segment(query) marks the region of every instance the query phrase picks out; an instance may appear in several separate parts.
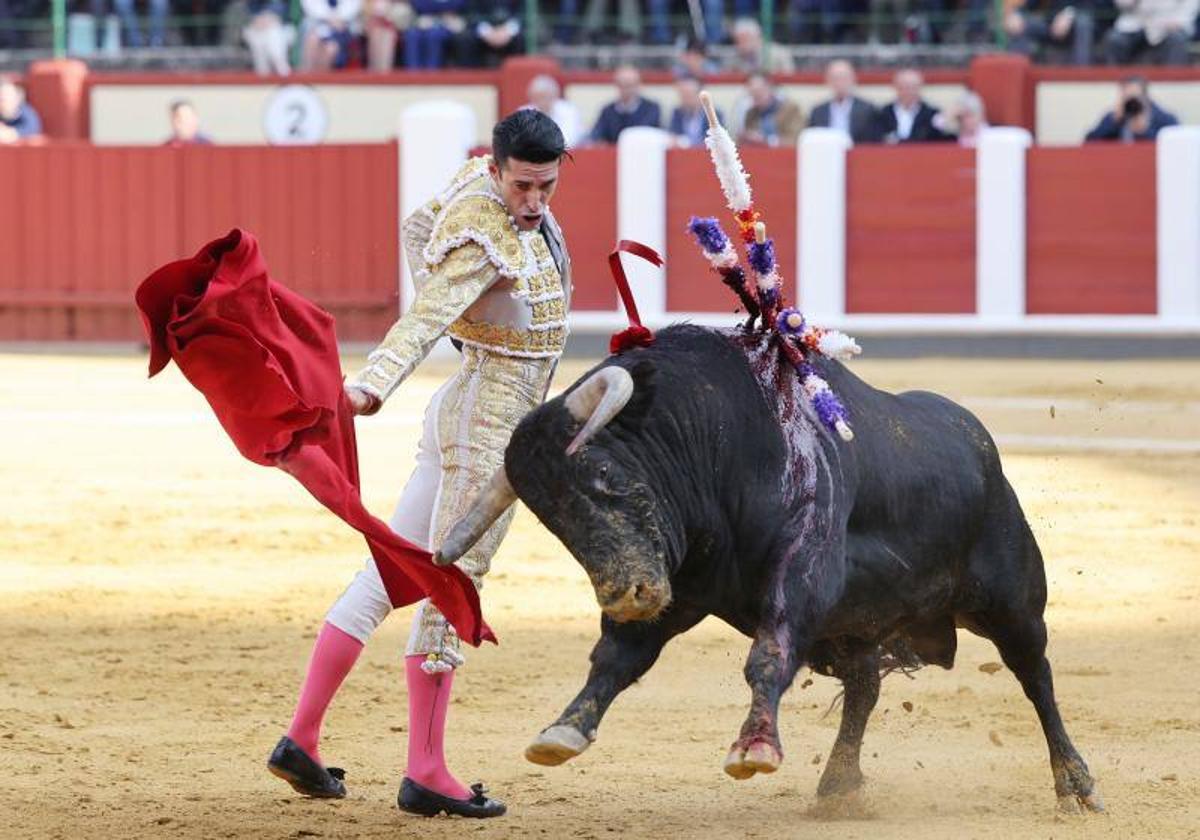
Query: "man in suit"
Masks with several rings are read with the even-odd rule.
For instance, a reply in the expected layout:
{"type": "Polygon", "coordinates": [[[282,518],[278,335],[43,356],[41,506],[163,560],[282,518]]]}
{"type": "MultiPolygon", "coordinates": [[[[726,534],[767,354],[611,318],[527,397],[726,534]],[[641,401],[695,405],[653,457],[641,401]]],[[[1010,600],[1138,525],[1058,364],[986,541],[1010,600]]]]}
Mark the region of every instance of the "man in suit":
{"type": "Polygon", "coordinates": [[[1086,135],[1086,141],[1114,141],[1129,142],[1154,139],[1162,128],[1179,124],[1178,118],[1157,105],[1148,95],[1148,84],[1145,78],[1137,76],[1121,79],[1117,104],[1113,111],[1105,114],[1097,126],[1086,135]]]}
{"type": "Polygon", "coordinates": [[[937,126],[938,110],[921,99],[922,76],[916,69],[903,69],[896,73],[893,83],[897,99],[879,111],[879,133],[885,143],[933,142],[950,141],[954,139],[953,135],[941,131],[937,126]]]}
{"type": "MultiPolygon", "coordinates": [[[[668,129],[677,138],[682,146],[703,146],[706,133],[709,126],[700,98],[701,84],[697,78],[686,76],[679,79],[676,84],[680,104],[673,111],[668,129]]],[[[717,109],[718,120],[724,121],[721,111],[717,109]]]]}
{"type": "Polygon", "coordinates": [[[657,102],[643,98],[640,93],[641,78],[637,69],[629,65],[624,65],[615,70],[614,79],[618,94],[617,99],[604,107],[591,133],[591,141],[598,143],[615,144],[621,132],[627,128],[637,126],[661,127],[661,109],[657,102]]]}
{"type": "Polygon", "coordinates": [[[880,142],[879,121],[876,108],[865,100],[854,96],[856,81],[854,68],[848,61],[839,59],[829,63],[826,70],[826,81],[833,95],[831,99],[815,107],[807,124],[811,127],[828,127],[843,131],[856,143],[880,142]]]}
{"type": "Polygon", "coordinates": [[[750,103],[745,115],[743,126],[738,139],[743,144],[762,144],[772,146],[794,146],[804,123],[802,111],[797,104],[778,95],[769,79],[761,74],[754,74],[747,81],[746,88],[750,103]]]}

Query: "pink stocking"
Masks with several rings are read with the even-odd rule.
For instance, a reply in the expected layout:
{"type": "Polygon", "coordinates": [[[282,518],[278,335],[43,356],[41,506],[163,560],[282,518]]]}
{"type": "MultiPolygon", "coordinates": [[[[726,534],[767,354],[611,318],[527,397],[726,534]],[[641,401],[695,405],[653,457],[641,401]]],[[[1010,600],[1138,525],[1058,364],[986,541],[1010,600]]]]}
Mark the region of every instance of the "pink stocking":
{"type": "Polygon", "coordinates": [[[326,621],[316,640],[299,700],[287,735],[316,761],[322,763],[318,750],[322,720],[329,705],[345,678],[356,662],[363,648],[361,642],[326,621]]]}
{"type": "Polygon", "coordinates": [[[431,675],[420,668],[425,656],[415,655],[406,657],[406,672],[409,701],[409,736],[407,766],[407,776],[420,785],[448,797],[465,800],[471,798],[471,793],[453,777],[446,766],[444,754],[444,735],[450,695],[454,675],[453,671],[431,675]]]}

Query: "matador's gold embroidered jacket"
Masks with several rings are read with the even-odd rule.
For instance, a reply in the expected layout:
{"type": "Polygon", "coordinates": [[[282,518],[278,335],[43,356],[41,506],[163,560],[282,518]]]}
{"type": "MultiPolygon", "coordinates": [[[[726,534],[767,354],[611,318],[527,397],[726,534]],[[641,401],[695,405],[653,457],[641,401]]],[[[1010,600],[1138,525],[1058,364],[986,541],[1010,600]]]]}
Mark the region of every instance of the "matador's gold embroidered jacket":
{"type": "Polygon", "coordinates": [[[417,295],[410,308],[369,356],[369,363],[349,384],[384,401],[408,375],[445,332],[464,344],[504,356],[520,358],[557,358],[563,350],[567,333],[566,319],[570,290],[569,263],[562,234],[551,213],[546,212],[542,231],[519,231],[497,193],[487,169],[488,158],[473,158],[458,172],[448,189],[406,219],[403,226],[403,237],[417,295]]]}

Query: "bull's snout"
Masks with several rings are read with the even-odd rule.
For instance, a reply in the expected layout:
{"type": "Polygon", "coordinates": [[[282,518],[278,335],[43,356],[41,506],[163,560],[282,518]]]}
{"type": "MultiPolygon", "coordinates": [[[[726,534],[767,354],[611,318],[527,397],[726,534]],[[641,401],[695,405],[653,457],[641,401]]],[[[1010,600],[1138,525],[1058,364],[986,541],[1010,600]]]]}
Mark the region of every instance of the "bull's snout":
{"type": "Polygon", "coordinates": [[[617,587],[597,591],[599,604],[606,615],[617,622],[646,621],[652,619],[661,613],[669,604],[671,595],[669,585],[656,583],[642,582],[623,588],[617,587]]]}

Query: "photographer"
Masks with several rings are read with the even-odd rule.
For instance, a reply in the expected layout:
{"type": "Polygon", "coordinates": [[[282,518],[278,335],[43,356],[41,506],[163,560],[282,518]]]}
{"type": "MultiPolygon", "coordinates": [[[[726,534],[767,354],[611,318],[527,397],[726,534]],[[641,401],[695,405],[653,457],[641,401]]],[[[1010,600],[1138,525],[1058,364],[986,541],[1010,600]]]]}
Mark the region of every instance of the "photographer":
{"type": "Polygon", "coordinates": [[[1162,109],[1149,98],[1147,81],[1141,77],[1128,77],[1120,82],[1118,102],[1112,112],[1105,114],[1098,125],[1086,135],[1086,141],[1115,141],[1130,142],[1138,140],[1154,140],[1161,128],[1179,124],[1178,119],[1172,114],[1162,109]]]}

